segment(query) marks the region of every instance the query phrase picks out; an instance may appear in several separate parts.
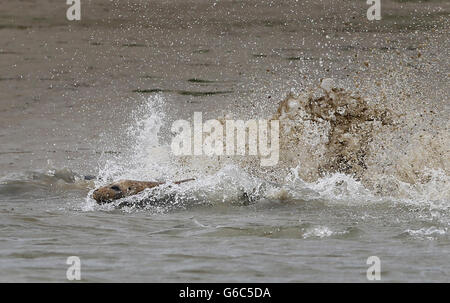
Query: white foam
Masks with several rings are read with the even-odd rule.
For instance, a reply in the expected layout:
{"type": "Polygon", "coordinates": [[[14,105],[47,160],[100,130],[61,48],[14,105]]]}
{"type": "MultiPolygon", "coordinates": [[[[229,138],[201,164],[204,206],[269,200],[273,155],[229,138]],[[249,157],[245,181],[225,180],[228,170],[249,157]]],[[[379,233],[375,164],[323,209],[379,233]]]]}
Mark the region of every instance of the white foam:
{"type": "Polygon", "coordinates": [[[433,240],[437,237],[442,236],[447,234],[448,229],[446,228],[439,228],[432,226],[433,227],[426,228],[422,228],[414,230],[415,229],[407,229],[405,232],[411,236],[415,237],[416,238],[424,238],[429,240],[433,240]]]}

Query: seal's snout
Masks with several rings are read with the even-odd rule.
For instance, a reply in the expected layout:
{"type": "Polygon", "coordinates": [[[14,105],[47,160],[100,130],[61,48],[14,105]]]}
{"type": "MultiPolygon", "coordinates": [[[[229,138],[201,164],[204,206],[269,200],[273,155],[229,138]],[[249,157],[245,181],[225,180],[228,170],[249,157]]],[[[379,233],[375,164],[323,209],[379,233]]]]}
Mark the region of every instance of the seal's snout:
{"type": "Polygon", "coordinates": [[[99,203],[105,203],[108,199],[106,195],[102,194],[101,189],[102,188],[95,190],[92,195],[93,199],[97,201],[99,203]]]}
{"type": "Polygon", "coordinates": [[[101,202],[100,200],[100,196],[99,191],[98,189],[94,191],[92,195],[93,199],[97,201],[97,202],[101,202]]]}

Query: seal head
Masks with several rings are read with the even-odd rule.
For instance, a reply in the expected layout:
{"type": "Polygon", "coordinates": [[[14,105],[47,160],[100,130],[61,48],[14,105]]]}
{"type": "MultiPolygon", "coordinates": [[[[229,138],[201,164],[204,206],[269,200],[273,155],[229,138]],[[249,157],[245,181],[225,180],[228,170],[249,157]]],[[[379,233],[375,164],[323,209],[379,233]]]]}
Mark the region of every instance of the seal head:
{"type": "MultiPolygon", "coordinates": [[[[156,187],[165,183],[166,182],[149,182],[143,181],[125,180],[121,180],[105,186],[101,187],[97,189],[93,192],[92,197],[100,204],[109,203],[115,200],[137,194],[148,188],[156,187]]],[[[180,181],[175,182],[172,184],[178,184],[195,180],[193,179],[188,179],[180,181]]]]}
{"type": "Polygon", "coordinates": [[[129,196],[134,195],[146,189],[147,188],[151,188],[162,184],[158,182],[147,182],[127,180],[121,180],[99,188],[93,192],[93,198],[100,204],[106,203],[129,196]]]}

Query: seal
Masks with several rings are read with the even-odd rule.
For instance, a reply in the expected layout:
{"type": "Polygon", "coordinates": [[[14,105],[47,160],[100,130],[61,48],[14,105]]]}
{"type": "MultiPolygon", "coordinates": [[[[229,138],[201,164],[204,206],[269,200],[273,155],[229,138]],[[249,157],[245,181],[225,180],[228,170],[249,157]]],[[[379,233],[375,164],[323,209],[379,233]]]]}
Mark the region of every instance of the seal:
{"type": "MultiPolygon", "coordinates": [[[[101,187],[95,190],[92,195],[93,199],[97,201],[98,204],[103,204],[112,202],[115,200],[130,196],[135,195],[139,193],[148,188],[153,188],[166,183],[167,182],[159,182],[127,180],[120,180],[105,186],[101,187]]],[[[180,184],[186,182],[196,180],[194,179],[185,179],[186,180],[177,181],[172,184],[180,184]]]]}

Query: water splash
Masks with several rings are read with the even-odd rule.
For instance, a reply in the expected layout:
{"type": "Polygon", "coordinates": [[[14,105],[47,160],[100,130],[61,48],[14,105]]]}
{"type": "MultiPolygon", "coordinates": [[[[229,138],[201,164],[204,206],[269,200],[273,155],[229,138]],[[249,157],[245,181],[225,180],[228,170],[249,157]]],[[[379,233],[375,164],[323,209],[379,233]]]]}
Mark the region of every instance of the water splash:
{"type": "MultiPolygon", "coordinates": [[[[272,118],[280,120],[280,164],[274,169],[261,168],[251,157],[235,159],[228,157],[175,157],[170,151],[170,142],[162,140],[161,130],[168,129],[164,97],[160,95],[151,96],[143,107],[134,110],[135,123],[128,128],[127,135],[130,141],[129,149],[120,155],[104,157],[96,187],[120,179],[174,181],[178,179],[195,177],[196,181],[177,186],[171,184],[150,190],[118,202],[117,206],[128,206],[144,200],[155,209],[156,200],[166,200],[173,207],[184,207],[189,204],[208,204],[223,203],[240,204],[253,203],[261,199],[286,200],[317,199],[336,202],[355,203],[374,203],[387,198],[404,203],[416,203],[446,208],[450,205],[448,133],[426,131],[412,133],[404,113],[399,113],[365,99],[356,93],[335,87],[333,81],[325,79],[319,87],[297,96],[291,94],[281,103],[272,118]]],[[[93,206],[88,197],[86,205],[93,206]]]]}

